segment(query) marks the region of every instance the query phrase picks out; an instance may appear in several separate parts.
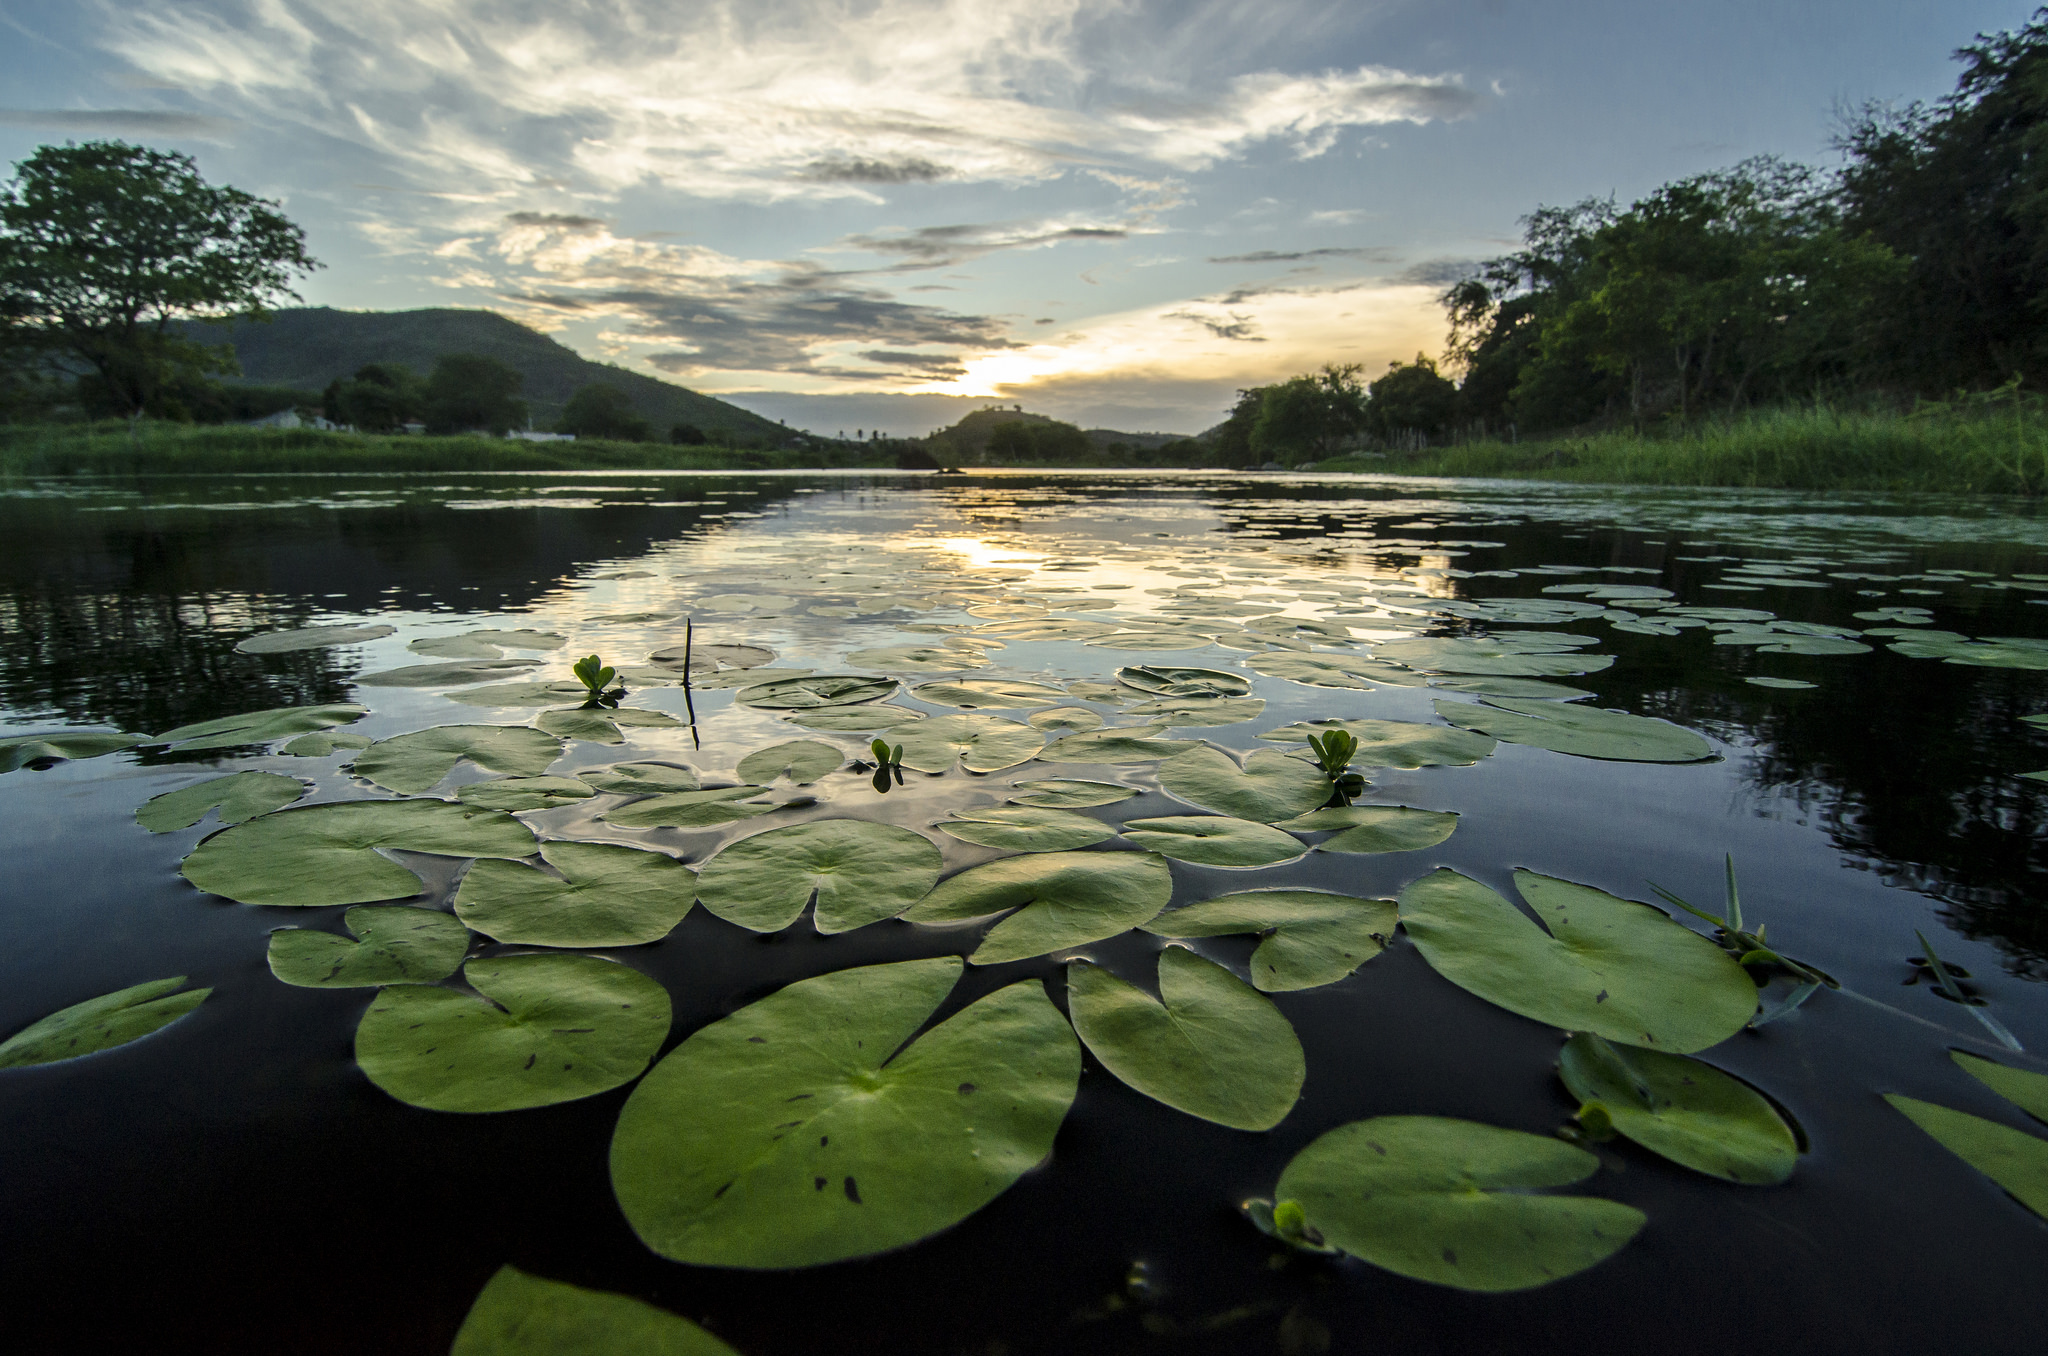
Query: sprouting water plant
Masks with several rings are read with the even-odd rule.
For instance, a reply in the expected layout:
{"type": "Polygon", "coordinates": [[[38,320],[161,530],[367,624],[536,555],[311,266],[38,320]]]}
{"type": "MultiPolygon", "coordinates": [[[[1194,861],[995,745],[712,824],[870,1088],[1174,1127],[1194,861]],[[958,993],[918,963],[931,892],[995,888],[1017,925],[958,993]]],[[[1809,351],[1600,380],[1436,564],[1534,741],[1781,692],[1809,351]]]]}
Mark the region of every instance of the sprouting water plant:
{"type": "Polygon", "coordinates": [[[877,792],[886,793],[892,784],[901,786],[904,782],[902,767],[903,744],[898,744],[892,747],[881,738],[874,738],[870,747],[874,762],[873,786],[877,792]]]}
{"type": "Polygon", "coordinates": [[[1726,858],[1726,915],[1717,915],[1701,909],[1654,882],[1649,882],[1652,890],[1665,901],[1716,926],[1716,939],[1724,950],[1755,977],[1768,978],[1773,972],[1790,975],[1795,985],[1791,993],[1750,1021],[1751,1028],[1760,1027],[1794,1010],[1820,988],[1840,989],[1840,983],[1824,972],[1783,955],[1766,944],[1766,925],[1761,925],[1753,932],[1745,930],[1731,853],[1726,858]]]}
{"type": "Polygon", "coordinates": [[[1337,1252],[1308,1221],[1304,1209],[1297,1201],[1285,1200],[1278,1202],[1262,1198],[1254,1198],[1241,1203],[1240,1210],[1260,1231],[1298,1250],[1311,1253],[1330,1254],[1337,1252]]]}
{"type": "Polygon", "coordinates": [[[1985,1009],[1985,1000],[1966,993],[1948,966],[1939,958],[1923,933],[1915,930],[1923,952],[1916,960],[1931,972],[1937,989],[1942,995],[1966,1009],[2006,1048],[2016,1051],[2024,1049],[2012,1032],[1985,1009]]]}
{"type": "Polygon", "coordinates": [[[1359,740],[1348,731],[1337,729],[1321,735],[1309,734],[1306,739],[1321,769],[1334,786],[1333,801],[1348,805],[1351,799],[1363,791],[1366,782],[1362,776],[1349,770],[1349,766],[1359,747],[1359,740]]]}
{"type": "Polygon", "coordinates": [[[587,695],[583,708],[615,707],[626,694],[624,686],[611,687],[616,675],[616,669],[604,664],[598,655],[592,654],[573,662],[572,673],[585,687],[587,695]]]}

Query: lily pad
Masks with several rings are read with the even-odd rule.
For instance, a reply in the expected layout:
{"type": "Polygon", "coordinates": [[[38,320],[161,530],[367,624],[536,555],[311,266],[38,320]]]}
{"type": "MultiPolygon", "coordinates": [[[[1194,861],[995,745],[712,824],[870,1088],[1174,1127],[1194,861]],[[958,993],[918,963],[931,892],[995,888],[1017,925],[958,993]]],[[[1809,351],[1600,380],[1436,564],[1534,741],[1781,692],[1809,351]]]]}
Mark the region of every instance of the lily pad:
{"type": "Polygon", "coordinates": [[[565,681],[498,684],[443,694],[450,700],[474,706],[492,707],[543,706],[587,697],[588,691],[581,682],[565,681]]]}
{"type": "Polygon", "coordinates": [[[1023,852],[1063,851],[1091,846],[1116,836],[1114,831],[1100,821],[1062,809],[1012,805],[993,808],[954,811],[954,819],[940,822],[936,827],[953,837],[984,846],[1023,852]]]}
{"type": "Polygon", "coordinates": [[[448,659],[499,659],[504,649],[517,649],[550,651],[561,648],[567,641],[560,635],[527,629],[505,630],[482,629],[453,635],[415,639],[406,646],[413,653],[448,659]]]}
{"type": "Polygon", "coordinates": [[[1086,808],[1115,803],[1137,796],[1137,789],[1112,783],[1078,780],[1049,779],[1014,783],[1013,790],[1024,793],[1011,796],[1009,803],[1042,808],[1086,808]]]}
{"type": "Polygon", "coordinates": [[[466,805],[515,813],[554,808],[589,798],[594,794],[593,788],[577,778],[539,776],[494,779],[464,786],[457,790],[457,800],[466,805]]]}
{"type": "Polygon", "coordinates": [[[360,686],[411,687],[462,686],[500,679],[532,669],[539,660],[523,659],[481,659],[407,666],[358,675],[353,681],[360,686]]]}
{"type": "Polygon", "coordinates": [[[1530,637],[1503,637],[1421,638],[1377,644],[1372,652],[1376,658],[1402,664],[1413,669],[1462,674],[1541,678],[1583,675],[1604,670],[1614,663],[1613,656],[1581,653],[1563,641],[1546,642],[1530,637]]]}
{"type": "Polygon", "coordinates": [[[659,941],[675,928],[691,906],[695,883],[691,870],[668,855],[627,846],[566,841],[542,842],[540,856],[559,876],[511,861],[478,861],[465,873],[452,906],[465,925],[501,943],[561,947],[620,947],[659,941]]]}
{"type": "Polygon", "coordinates": [[[234,647],[237,651],[250,654],[274,654],[362,643],[392,635],[396,629],[389,625],[372,624],[368,625],[326,625],[255,634],[242,640],[234,647]]]}
{"type": "Polygon", "coordinates": [[[910,674],[948,673],[987,667],[991,661],[981,651],[939,646],[902,645],[867,648],[851,652],[847,657],[847,662],[858,667],[910,674]]]}
{"type": "Polygon", "coordinates": [[[636,1356],[738,1356],[734,1349],[688,1320],[625,1295],[597,1291],[529,1275],[508,1264],[501,1267],[477,1297],[456,1336],[449,1356],[636,1356]]]}
{"type": "Polygon", "coordinates": [[[1317,851],[1351,854],[1387,853],[1420,850],[1445,841],[1456,829],[1459,816],[1452,812],[1429,811],[1402,806],[1362,805],[1317,809],[1277,825],[1294,832],[1336,831],[1316,847],[1317,851]]]}
{"type": "Polygon", "coordinates": [[[1016,909],[992,928],[968,961],[979,966],[1024,959],[1110,937],[1150,920],[1169,900],[1173,886],[1166,860],[1152,853],[1079,851],[1028,854],[974,866],[945,880],[902,915],[908,921],[931,924],[958,923],[1016,909]]]}
{"type": "Polygon", "coordinates": [[[1067,693],[1056,687],[1021,680],[971,679],[948,682],[924,683],[913,689],[913,696],[934,704],[965,708],[1024,709],[1056,705],[1067,699],[1067,693]]]}
{"type": "Polygon", "coordinates": [[[1333,793],[1332,782],[1315,766],[1278,750],[1264,749],[1249,754],[1242,768],[1227,754],[1215,748],[1199,747],[1161,763],[1157,775],[1162,788],[1176,797],[1212,811],[1267,823],[1296,816],[1325,803],[1333,793]]]}
{"type": "Polygon", "coordinates": [[[1958,1066],[2002,1097],[2020,1107],[2037,1120],[2048,1122],[2048,1075],[2019,1069],[1960,1051],[1951,1051],[1951,1057],[1958,1066]]]}
{"type": "Polygon", "coordinates": [[[1263,867],[1298,857],[1308,850],[1303,842],[1284,831],[1244,819],[1222,816],[1170,816],[1126,821],[1123,832],[1130,841],[1172,859],[1203,865],[1226,867],[1263,867]]]}
{"type": "Polygon", "coordinates": [[[588,956],[545,954],[471,960],[462,973],[475,994],[438,987],[412,985],[383,988],[356,1028],[355,1059],[369,1080],[399,1101],[432,1110],[469,1113],[509,1111],[581,1099],[622,1085],[642,1073],[665,1039],[671,1023],[671,1004],[661,984],[624,965],[588,956]]]}
{"type": "Polygon", "coordinates": [[[697,790],[700,786],[699,776],[695,769],[685,766],[655,762],[641,761],[615,764],[608,767],[579,771],[579,778],[597,791],[634,795],[657,794],[697,790]]]}
{"type": "Polygon", "coordinates": [[[46,734],[0,738],[0,773],[10,772],[31,764],[49,760],[76,760],[93,758],[154,741],[144,734],[89,732],[54,732],[46,734]]]}
{"type": "Polygon", "coordinates": [[[661,828],[706,828],[737,822],[769,813],[777,807],[768,803],[746,803],[767,793],[767,787],[737,786],[671,793],[646,798],[606,812],[599,817],[610,823],[628,829],[661,828]]]}
{"type": "Polygon", "coordinates": [[[1491,754],[1497,743],[1492,737],[1451,726],[1382,720],[1356,719],[1299,722],[1260,734],[1262,740],[1305,743],[1310,735],[1320,736],[1339,730],[1349,733],[1359,742],[1352,761],[1366,766],[1411,769],[1429,766],[1466,766],[1491,754]]]}
{"type": "Polygon", "coordinates": [[[1118,680],[1129,687],[1161,697],[1241,697],[1251,692],[1251,682],[1239,674],[1210,668],[1155,665],[1121,667],[1117,672],[1118,680]]]}
{"type": "Polygon", "coordinates": [[[1515,873],[1517,887],[1549,929],[1540,926],[1492,889],[1442,867],[1408,886],[1400,896],[1401,923],[1426,960],[1446,978],[1489,1002],[1534,1020],[1568,1030],[1588,1031],[1625,1044],[1681,1053],[1703,1050],[1742,1029],[1757,1008],[1756,986],[1720,947],[1648,905],[1622,900],[1599,890],[1523,870],[1515,873]]]}
{"type": "Polygon", "coordinates": [[[1559,1064],[1561,1080],[1582,1105],[1581,1122],[1588,1120],[1583,1104],[1597,1104],[1615,1132],[1680,1165],[1732,1182],[1751,1185],[1775,1185],[1790,1178],[1799,1152],[1795,1135],[1771,1103],[1745,1082],[1688,1056],[1616,1045],[1583,1031],[1567,1040],[1559,1064]]]}
{"type": "Polygon", "coordinates": [[[381,855],[376,849],[387,848],[461,857],[521,858],[535,852],[535,837],[525,825],[501,812],[475,809],[439,800],[348,801],[277,811],[223,831],[205,840],[184,859],[180,872],[198,889],[243,903],[300,907],[317,907],[401,899],[420,893],[422,881],[414,872],[381,855]]]}
{"type": "Polygon", "coordinates": [[[543,773],[562,753],[561,743],[551,734],[521,726],[451,725],[430,728],[378,741],[355,758],[350,769],[378,785],[402,793],[422,792],[438,784],[463,758],[494,772],[530,777],[543,773]]]}
{"type": "Polygon", "coordinates": [[[452,975],[465,959],[470,931],[458,920],[439,910],[404,906],[357,906],[347,909],[343,922],[356,941],[314,929],[285,928],[271,932],[267,960],[275,978],[294,986],[320,988],[372,987],[393,984],[435,983],[452,975]]]}
{"type": "Polygon", "coordinates": [[[1438,677],[1429,680],[1429,685],[1445,690],[1469,693],[1477,695],[1544,700],[1571,701],[1593,696],[1590,690],[1534,679],[1506,677],[1438,677]]]}
{"type": "Polygon", "coordinates": [[[1033,728],[1046,732],[1058,734],[1089,732],[1103,727],[1104,719],[1101,714],[1089,708],[1075,707],[1057,707],[1033,711],[1026,719],[1033,728]]]}
{"type": "Polygon", "coordinates": [[[1954,1109],[1895,1094],[1886,1094],[1885,1100],[1957,1156],[1988,1177],[2036,1215],[2048,1220],[2048,1141],[2005,1125],[1954,1109]]]}
{"type": "Polygon", "coordinates": [[[292,804],[306,793],[308,786],[297,778],[262,772],[249,771],[213,778],[185,788],[155,796],[136,811],[136,820],[153,834],[188,828],[198,823],[210,811],[216,811],[222,824],[234,825],[292,804]]]}
{"type": "Polygon", "coordinates": [[[535,719],[539,729],[558,738],[617,745],[625,743],[625,728],[683,728],[683,722],[664,712],[633,708],[571,708],[541,712],[535,719]]]}
{"type": "Polygon", "coordinates": [[[859,675],[812,675],[808,676],[773,679],[741,687],[733,698],[738,705],[772,710],[800,710],[865,703],[889,696],[897,690],[896,679],[859,675]]]}
{"type": "Polygon", "coordinates": [[[1034,755],[1040,761],[1119,764],[1159,761],[1205,747],[1198,742],[1157,737],[1164,727],[1154,726],[1117,727],[1066,736],[1047,744],[1034,755]]]}
{"type": "Polygon", "coordinates": [[[1490,698],[1481,705],[1439,699],[1434,704],[1439,715],[1454,725],[1488,734],[1500,740],[1583,757],[1619,761],[1679,763],[1710,759],[1714,754],[1703,736],[1663,720],[1614,712],[1598,708],[1533,700],[1490,698]]]}
{"type": "Polygon", "coordinates": [[[612,1181],[621,1209],[644,1244],[663,1257],[690,1265],[774,1269],[815,1266],[905,1247],[967,1219],[1045,1159],[1076,1092],[1081,1061],[1078,1043],[1037,979],[1021,981],[982,998],[907,1044],[943,1003],[962,973],[958,958],[944,957],[849,969],[798,982],[694,1033],[659,1063],[627,1099],[610,1147],[612,1181]]]}
{"type": "Polygon", "coordinates": [[[1394,934],[1398,919],[1395,900],[1359,898],[1315,890],[1263,890],[1225,895],[1164,912],[1142,927],[1145,932],[1168,937],[1200,937],[1253,933],[1264,938],[1252,954],[1249,967],[1255,987],[1266,992],[1294,991],[1337,982],[1380,953],[1394,934]]]}
{"type": "Polygon", "coordinates": [[[1640,1210],[1594,1197],[1537,1194],[1538,1189],[1576,1184],[1598,1171],[1596,1156],[1555,1138],[1432,1116],[1382,1116],[1341,1126],[1317,1138],[1288,1164],[1277,1185],[1276,1200],[1298,1203],[1310,1228],[1330,1245],[1398,1275],[1465,1290],[1500,1293],[1537,1287],[1587,1269],[1627,1245],[1647,1220],[1640,1210]]]}
{"type": "Polygon", "coordinates": [[[1809,690],[1817,688],[1817,684],[1809,681],[1767,676],[1748,676],[1744,680],[1748,685],[1779,690],[1809,690]]]}
{"type": "MultiPolygon", "coordinates": [[[[690,686],[699,691],[741,689],[773,683],[793,683],[810,677],[817,672],[809,668],[775,667],[752,669],[728,669],[699,674],[693,671],[690,686]]],[[[675,679],[674,671],[648,670],[642,672],[667,672],[672,683],[675,679]]],[[[772,709],[798,709],[777,707],[772,709]]]]}
{"type": "Polygon", "coordinates": [[[302,735],[284,744],[280,750],[282,754],[298,757],[327,757],[338,751],[352,751],[368,748],[374,741],[366,735],[321,732],[302,735]]]}
{"type": "Polygon", "coordinates": [[[798,740],[778,744],[750,753],[738,763],[738,774],[748,782],[763,785],[785,778],[799,785],[807,785],[842,767],[847,761],[847,755],[837,746],[814,740],[798,740]]]}
{"type": "Polygon", "coordinates": [[[187,980],[184,975],[140,984],[61,1009],[27,1026],[0,1045],[0,1070],[63,1061],[129,1043],[178,1019],[201,1004],[213,990],[207,987],[178,993],[187,980]]]}
{"type": "Polygon", "coordinates": [[[1139,703],[1128,708],[1130,714],[1171,727],[1214,727],[1239,723],[1257,718],[1267,705],[1263,698],[1240,697],[1236,698],[1163,698],[1139,703]]]}
{"type": "Polygon", "coordinates": [[[289,736],[323,731],[355,721],[368,713],[367,708],[350,702],[318,705],[267,709],[182,726],[156,736],[154,742],[172,745],[175,752],[186,753],[269,742],[289,736]]]}
{"type": "Polygon", "coordinates": [[[902,765],[925,773],[949,772],[957,762],[973,772],[993,772],[1031,760],[1043,745],[1043,736],[1028,725],[994,716],[971,713],[934,717],[884,732],[884,741],[902,746],[902,765]]]}
{"type": "Polygon", "coordinates": [[[787,719],[804,728],[832,732],[865,732],[878,731],[925,718],[924,713],[891,704],[874,704],[826,708],[788,713],[787,719]]]}
{"type": "Polygon", "coordinates": [[[1292,1027],[1269,1000],[1225,970],[1183,948],[1169,947],[1158,956],[1158,1000],[1090,962],[1074,961],[1067,969],[1068,1010],[1076,1032],[1102,1065],[1132,1088],[1179,1111],[1234,1128],[1262,1132],[1280,1123],[1294,1107],[1305,1077],[1304,1053],[1292,1027]]]}
{"type": "Polygon", "coordinates": [[[1257,673],[1309,685],[1360,690],[1369,690],[1375,682],[1383,681],[1373,675],[1373,667],[1361,660],[1287,651],[1254,654],[1246,662],[1257,673]]]}
{"type": "Polygon", "coordinates": [[[677,645],[652,653],[649,657],[650,664],[682,673],[686,662],[691,675],[732,670],[745,670],[757,668],[772,662],[776,656],[773,650],[756,645],[727,643],[693,643],[687,646],[677,645]]]}
{"type": "Polygon", "coordinates": [[[937,847],[921,835],[904,828],[864,820],[826,819],[776,829],[729,843],[700,868],[696,900],[717,917],[757,932],[777,932],[793,924],[815,895],[814,923],[819,932],[832,935],[895,916],[926,895],[937,881],[942,863],[937,847]]]}

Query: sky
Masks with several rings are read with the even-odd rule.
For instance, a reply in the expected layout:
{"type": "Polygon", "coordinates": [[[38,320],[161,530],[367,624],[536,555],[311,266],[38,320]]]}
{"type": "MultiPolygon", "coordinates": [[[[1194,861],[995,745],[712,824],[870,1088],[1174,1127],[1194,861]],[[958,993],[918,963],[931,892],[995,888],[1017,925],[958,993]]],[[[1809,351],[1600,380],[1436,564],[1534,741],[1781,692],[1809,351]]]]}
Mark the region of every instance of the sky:
{"type": "Polygon", "coordinates": [[[646,0],[0,0],[0,161],[17,162],[41,144],[110,137],[188,152],[206,176],[281,202],[325,266],[300,287],[305,303],[353,309],[492,308],[545,331],[587,356],[671,380],[818,433],[922,434],[983,406],[1006,403],[1094,427],[1193,434],[1221,420],[1238,390],[1335,363],[1361,363],[1367,378],[1444,345],[1439,293],[1475,261],[1515,247],[1518,218],[1538,205],[1641,196],[1661,183],[1768,152],[1827,166],[1844,109],[1938,97],[1953,88],[1955,47],[2027,20],[2030,4],[1961,0],[646,0]]]}

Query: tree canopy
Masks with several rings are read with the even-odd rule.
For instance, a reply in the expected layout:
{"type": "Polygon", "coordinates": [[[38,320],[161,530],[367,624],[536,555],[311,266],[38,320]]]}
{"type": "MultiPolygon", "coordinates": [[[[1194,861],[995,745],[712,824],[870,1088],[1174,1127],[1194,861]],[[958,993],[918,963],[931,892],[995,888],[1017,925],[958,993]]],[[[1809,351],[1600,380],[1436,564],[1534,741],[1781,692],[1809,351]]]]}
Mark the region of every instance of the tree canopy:
{"type": "Polygon", "coordinates": [[[651,423],[637,413],[629,396],[617,386],[601,382],[594,382],[579,388],[567,403],[557,425],[558,430],[582,438],[609,439],[623,441],[653,441],[654,435],[651,423]]]}
{"type": "Polygon", "coordinates": [[[527,406],[519,396],[523,380],[519,372],[499,360],[471,354],[450,354],[439,358],[427,382],[423,405],[428,433],[457,433],[479,430],[501,436],[526,420],[527,406]]]}

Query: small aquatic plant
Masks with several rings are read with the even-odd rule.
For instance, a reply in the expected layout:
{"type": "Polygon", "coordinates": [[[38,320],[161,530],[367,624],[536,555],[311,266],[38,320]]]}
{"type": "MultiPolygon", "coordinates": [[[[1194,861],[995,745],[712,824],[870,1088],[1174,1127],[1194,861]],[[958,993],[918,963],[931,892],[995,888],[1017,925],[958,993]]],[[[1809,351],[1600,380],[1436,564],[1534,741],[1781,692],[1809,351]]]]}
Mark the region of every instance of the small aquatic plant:
{"type": "Polygon", "coordinates": [[[1940,959],[1923,933],[1915,930],[1922,949],[1922,956],[1914,958],[1916,964],[1924,966],[1932,975],[1938,993],[1966,1009],[2006,1048],[2017,1051],[2023,1048],[2011,1031],[1985,1009],[1985,1000],[1966,992],[1956,977],[1958,971],[1940,959]]]}
{"type": "Polygon", "coordinates": [[[1796,986],[1784,1000],[1757,1016],[1749,1025],[1757,1028],[1794,1010],[1821,987],[1840,989],[1840,983],[1824,972],[1783,955],[1765,943],[1766,925],[1761,925],[1753,932],[1745,931],[1731,854],[1726,857],[1726,916],[1701,910],[1655,882],[1648,882],[1659,897],[1698,918],[1716,925],[1716,941],[1761,984],[1774,972],[1786,974],[1794,980],[1796,986]]]}
{"type": "Polygon", "coordinates": [[[1320,768],[1333,784],[1334,790],[1331,803],[1347,805],[1364,790],[1365,782],[1362,776],[1348,769],[1360,746],[1359,740],[1347,730],[1336,729],[1322,735],[1308,734],[1307,740],[1320,768]]]}
{"type": "Polygon", "coordinates": [[[892,783],[900,787],[903,783],[903,764],[904,746],[900,743],[892,746],[879,737],[871,741],[870,749],[874,760],[873,786],[878,793],[887,793],[892,783]]]}
{"type": "Polygon", "coordinates": [[[604,665],[599,655],[592,654],[573,662],[572,673],[584,686],[588,695],[583,704],[583,708],[615,707],[626,694],[624,686],[611,687],[617,675],[615,668],[604,665]]]}

